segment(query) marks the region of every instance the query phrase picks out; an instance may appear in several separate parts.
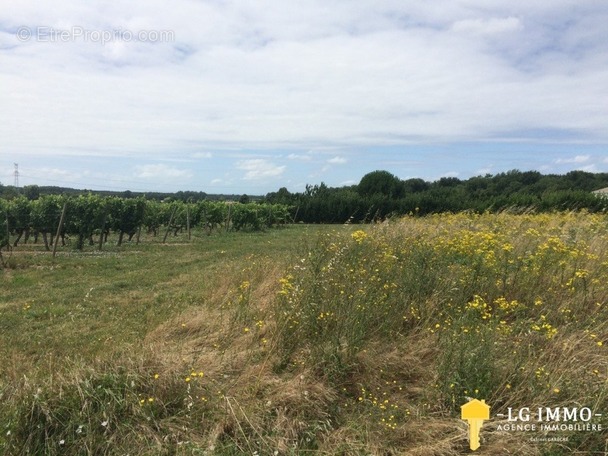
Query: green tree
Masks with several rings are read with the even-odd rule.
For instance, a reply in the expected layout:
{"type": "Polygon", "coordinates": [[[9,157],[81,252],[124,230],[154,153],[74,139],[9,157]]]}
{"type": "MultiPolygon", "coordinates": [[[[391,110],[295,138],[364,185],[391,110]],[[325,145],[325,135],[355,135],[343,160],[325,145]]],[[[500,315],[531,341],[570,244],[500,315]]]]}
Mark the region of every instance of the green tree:
{"type": "Polygon", "coordinates": [[[37,200],[40,196],[40,189],[38,185],[30,185],[23,187],[23,195],[30,200],[37,200]]]}
{"type": "Polygon", "coordinates": [[[377,170],[364,175],[357,187],[357,191],[361,196],[370,197],[376,195],[382,195],[391,198],[398,198],[403,196],[404,187],[402,181],[397,177],[387,171],[383,171],[377,170]]]}
{"type": "Polygon", "coordinates": [[[291,194],[286,187],[282,187],[276,192],[272,192],[267,194],[265,198],[266,201],[272,204],[283,204],[288,205],[293,204],[294,200],[294,195],[291,194]]]}
{"type": "Polygon", "coordinates": [[[413,178],[407,180],[403,182],[404,191],[407,195],[407,193],[417,193],[425,191],[429,189],[429,183],[419,178],[413,178]]]}

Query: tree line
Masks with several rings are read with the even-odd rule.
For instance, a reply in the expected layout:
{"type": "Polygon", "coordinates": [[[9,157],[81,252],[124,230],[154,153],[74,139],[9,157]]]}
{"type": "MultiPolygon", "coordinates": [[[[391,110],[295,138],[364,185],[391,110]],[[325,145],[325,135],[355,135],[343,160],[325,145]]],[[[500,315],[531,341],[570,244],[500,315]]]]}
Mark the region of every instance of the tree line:
{"type": "Polygon", "coordinates": [[[510,210],[529,210],[541,212],[561,210],[574,210],[585,209],[594,212],[607,210],[608,199],[596,196],[592,191],[608,186],[608,173],[592,173],[581,171],[572,171],[564,175],[544,175],[539,172],[514,170],[494,175],[477,176],[464,180],[453,177],[444,177],[432,183],[418,178],[402,180],[387,171],[378,170],[366,174],[357,185],[332,188],[322,183],[318,185],[307,185],[304,192],[291,193],[285,187],[266,195],[265,201],[293,206],[297,210],[296,220],[308,223],[343,223],[347,221],[362,222],[384,218],[392,215],[417,214],[421,215],[444,212],[456,212],[468,210],[478,212],[510,210]]]}
{"type": "MultiPolygon", "coordinates": [[[[285,187],[264,196],[232,195],[240,204],[234,205],[229,228],[234,230],[251,229],[256,230],[280,222],[295,221],[307,223],[343,223],[349,221],[357,223],[381,219],[394,215],[457,212],[467,210],[478,212],[512,210],[546,211],[587,209],[592,212],[607,210],[608,198],[598,198],[592,191],[608,186],[608,173],[592,173],[581,171],[572,171],[564,175],[542,174],[536,171],[513,170],[493,175],[477,176],[464,180],[453,177],[445,177],[433,182],[417,178],[403,180],[387,171],[379,170],[367,173],[356,186],[330,187],[325,184],[307,185],[303,192],[290,192],[285,187]]],[[[119,233],[131,235],[133,228],[129,224],[143,225],[154,232],[167,221],[170,214],[170,204],[192,204],[193,226],[200,224],[213,228],[225,223],[230,203],[216,200],[222,195],[208,195],[202,192],[184,192],[144,195],[124,191],[118,196],[106,196],[97,192],[84,194],[73,189],[60,195],[46,194],[58,190],[50,187],[27,186],[21,189],[0,185],[0,221],[6,212],[4,206],[11,205],[20,216],[6,216],[13,231],[26,224],[22,221],[31,216],[32,232],[44,233],[47,228],[38,212],[51,209],[38,208],[47,204],[53,205],[56,218],[60,199],[67,198],[71,205],[84,205],[82,198],[102,198],[97,206],[95,223],[99,224],[100,213],[109,212],[107,226],[119,233]],[[136,213],[144,200],[146,208],[158,208],[144,211],[142,216],[133,216],[136,222],[119,221],[121,216],[115,215],[136,213]],[[48,201],[38,202],[29,208],[27,201],[48,201]]],[[[177,214],[176,226],[184,226],[183,220],[186,212],[182,209],[177,214]]],[[[72,234],[87,235],[90,228],[72,228],[72,234]]],[[[3,241],[7,234],[0,233],[0,245],[3,241]]],[[[73,207],[72,212],[81,210],[73,207]]]]}
{"type": "Polygon", "coordinates": [[[134,198],[143,197],[148,200],[152,200],[163,201],[169,199],[187,202],[195,202],[204,200],[211,201],[259,201],[264,198],[261,196],[252,196],[236,194],[209,194],[205,192],[197,191],[155,192],[137,192],[128,190],[124,191],[96,190],[78,189],[66,187],[51,186],[28,185],[21,187],[16,187],[9,185],[3,185],[0,181],[0,198],[7,199],[11,199],[20,196],[25,196],[29,199],[36,199],[42,196],[49,195],[57,195],[76,196],[86,194],[93,194],[101,196],[112,196],[129,199],[134,198]]]}

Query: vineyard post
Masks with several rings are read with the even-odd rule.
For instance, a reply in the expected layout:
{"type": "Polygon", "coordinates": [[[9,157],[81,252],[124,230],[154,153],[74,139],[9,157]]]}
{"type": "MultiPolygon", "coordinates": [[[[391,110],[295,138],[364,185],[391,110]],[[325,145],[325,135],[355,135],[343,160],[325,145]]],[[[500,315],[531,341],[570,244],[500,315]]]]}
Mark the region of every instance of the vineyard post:
{"type": "Polygon", "coordinates": [[[208,228],[208,233],[206,234],[210,235],[211,233],[211,227],[209,226],[209,222],[208,222],[206,209],[203,209],[202,218],[203,223],[203,227],[208,228]]]}
{"type": "Polygon", "coordinates": [[[167,228],[163,241],[163,243],[167,243],[166,242],[171,226],[171,224],[173,220],[173,218],[177,209],[177,206],[175,206],[172,212],[168,223],[167,228]]]}
{"type": "Polygon", "coordinates": [[[98,251],[99,249],[101,251],[103,246],[104,234],[107,216],[107,212],[105,212],[103,217],[102,222],[100,236],[98,247],[98,251]]]}
{"type": "MultiPolygon", "coordinates": [[[[10,251],[10,242],[9,236],[10,232],[9,228],[9,224],[8,209],[6,211],[6,219],[7,239],[7,244],[6,242],[7,251],[10,251]]],[[[4,267],[7,265],[6,264],[2,255],[2,251],[3,245],[0,245],[0,266],[4,267]]]]}
{"type": "Polygon", "coordinates": [[[228,209],[226,223],[226,232],[228,232],[229,228],[230,219],[231,211],[231,204],[227,203],[228,205],[228,209]]]}
{"type": "Polygon", "coordinates": [[[189,205],[190,204],[186,203],[186,209],[187,223],[187,227],[188,239],[189,241],[191,240],[191,236],[190,217],[189,205]]]}
{"type": "Polygon", "coordinates": [[[292,223],[296,224],[296,220],[299,210],[299,204],[296,209],[296,210],[295,214],[293,218],[293,222],[292,223]]]}
{"type": "Polygon", "coordinates": [[[140,241],[140,237],[142,228],[143,222],[145,218],[146,208],[147,208],[147,204],[145,204],[143,208],[142,216],[140,224],[139,223],[136,239],[136,245],[138,245],[140,241]]]}
{"type": "Polygon", "coordinates": [[[62,210],[59,223],[56,234],[55,240],[53,246],[53,250],[52,255],[55,259],[57,247],[61,231],[64,221],[65,215],[67,208],[67,202],[65,202],[62,210]]]}
{"type": "Polygon", "coordinates": [[[10,234],[9,221],[9,217],[8,208],[6,211],[6,221],[7,239],[7,244],[10,245],[10,234]]]}

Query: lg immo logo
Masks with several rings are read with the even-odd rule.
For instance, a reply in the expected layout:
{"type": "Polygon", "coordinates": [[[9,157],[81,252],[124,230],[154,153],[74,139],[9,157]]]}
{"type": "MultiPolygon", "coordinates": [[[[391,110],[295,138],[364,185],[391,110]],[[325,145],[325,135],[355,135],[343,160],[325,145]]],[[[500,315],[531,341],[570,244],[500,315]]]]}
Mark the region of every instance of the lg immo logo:
{"type": "MultiPolygon", "coordinates": [[[[534,407],[507,408],[507,413],[499,413],[495,415],[497,419],[494,424],[496,431],[501,431],[530,433],[530,441],[568,441],[568,434],[575,432],[601,432],[605,429],[600,421],[602,417],[601,413],[594,412],[590,407],[570,406],[552,407],[546,406],[534,407]],[[539,433],[542,437],[535,437],[533,433],[539,433]],[[561,436],[556,435],[560,433],[568,433],[561,436]]],[[[490,420],[490,406],[483,400],[473,399],[461,406],[461,418],[467,422],[469,427],[469,437],[470,449],[474,451],[480,447],[480,432],[485,420],[490,420]]]]}
{"type": "Polygon", "coordinates": [[[474,399],[461,406],[461,418],[467,421],[469,426],[469,435],[470,449],[474,451],[480,447],[480,441],[479,434],[484,421],[490,419],[490,406],[485,403],[485,400],[480,400],[474,399]]]}
{"type": "Polygon", "coordinates": [[[540,431],[543,432],[566,431],[591,432],[600,432],[603,430],[602,423],[598,421],[602,418],[602,413],[596,413],[589,407],[578,407],[524,407],[517,409],[510,407],[507,410],[507,414],[497,414],[497,417],[503,418],[507,417],[507,422],[497,425],[497,430],[509,431],[530,432],[540,431]]]}

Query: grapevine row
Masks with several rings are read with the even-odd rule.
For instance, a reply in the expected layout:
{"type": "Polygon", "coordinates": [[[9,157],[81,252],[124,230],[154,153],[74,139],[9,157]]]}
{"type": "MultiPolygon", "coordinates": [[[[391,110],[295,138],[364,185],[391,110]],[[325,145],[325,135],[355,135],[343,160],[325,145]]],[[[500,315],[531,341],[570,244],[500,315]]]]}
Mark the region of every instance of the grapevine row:
{"type": "Polygon", "coordinates": [[[65,207],[65,220],[59,233],[61,242],[65,245],[66,237],[76,239],[76,248],[82,249],[87,242],[91,245],[98,241],[100,248],[111,232],[118,235],[118,245],[121,245],[126,236],[129,241],[143,229],[155,236],[159,235],[161,227],[176,235],[188,227],[200,227],[209,234],[215,230],[258,230],[291,222],[291,207],[281,204],[239,203],[208,201],[191,202],[173,201],[162,202],[140,198],[103,197],[91,194],[74,197],[55,195],[43,196],[33,201],[22,196],[9,200],[0,200],[0,221],[4,220],[3,227],[0,231],[0,248],[26,243],[33,237],[35,243],[42,239],[46,249],[50,250],[58,229],[61,214],[65,207]]]}

